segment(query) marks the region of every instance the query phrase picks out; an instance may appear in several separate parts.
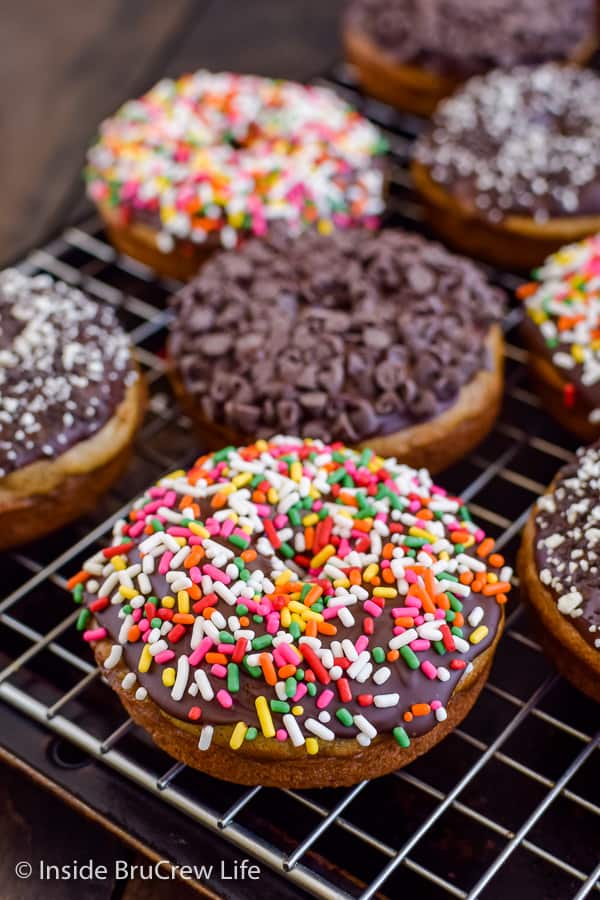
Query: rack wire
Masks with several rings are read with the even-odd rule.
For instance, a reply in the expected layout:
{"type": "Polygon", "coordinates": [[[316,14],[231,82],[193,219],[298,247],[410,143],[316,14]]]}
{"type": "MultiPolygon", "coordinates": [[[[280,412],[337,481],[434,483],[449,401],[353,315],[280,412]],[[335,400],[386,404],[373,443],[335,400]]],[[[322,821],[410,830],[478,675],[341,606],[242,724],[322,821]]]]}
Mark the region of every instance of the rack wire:
{"type": "MultiPolygon", "coordinates": [[[[141,489],[167,470],[189,463],[200,448],[170,396],[162,353],[170,315],[165,302],[177,283],[157,279],[149,269],[114,252],[94,217],[29,255],[19,268],[31,273],[48,272],[84,289],[101,302],[115,307],[135,346],[151,392],[150,408],[136,444],[136,455],[128,473],[93,514],[53,536],[1,558],[6,594],[0,601],[0,699],[97,760],[120,775],[276,871],[299,889],[317,897],[396,897],[402,889],[416,897],[500,898],[507,897],[582,898],[600,892],[600,801],[598,708],[559,678],[541,652],[515,589],[509,605],[507,626],[488,684],[465,722],[423,758],[389,776],[348,789],[300,792],[226,785],[171,761],[127,716],[74,633],[75,612],[64,588],[69,574],[107,539],[111,526],[141,489]]],[[[548,418],[530,388],[518,338],[519,310],[513,306],[506,317],[507,371],[504,408],[493,433],[471,456],[443,474],[443,484],[462,495],[510,560],[515,558],[520,531],[533,501],[576,448],[571,438],[548,418]]],[[[343,66],[321,82],[334,87],[384,129],[392,149],[390,222],[424,232],[420,205],[412,192],[407,166],[411,144],[422,123],[361,95],[343,66]]],[[[514,274],[487,269],[491,278],[511,294],[520,281],[514,274]]],[[[165,842],[164,857],[176,862],[177,850],[165,842]]]]}

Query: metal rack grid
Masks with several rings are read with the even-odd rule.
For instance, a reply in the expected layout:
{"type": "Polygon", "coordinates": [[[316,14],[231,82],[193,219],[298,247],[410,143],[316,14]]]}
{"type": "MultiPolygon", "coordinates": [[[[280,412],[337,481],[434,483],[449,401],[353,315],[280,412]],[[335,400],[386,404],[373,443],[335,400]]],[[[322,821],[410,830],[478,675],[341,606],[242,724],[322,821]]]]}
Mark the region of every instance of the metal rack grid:
{"type": "MultiPolygon", "coordinates": [[[[164,471],[188,463],[199,448],[171,399],[161,354],[169,318],[164,302],[177,283],[157,280],[145,266],[115,254],[94,218],[26,257],[20,268],[29,272],[44,271],[81,286],[100,301],[113,305],[130,333],[151,391],[150,409],[138,439],[135,464],[94,514],[51,537],[1,558],[7,594],[0,602],[0,699],[134,783],[276,871],[298,888],[318,897],[394,897],[403,889],[418,897],[500,898],[506,895],[583,898],[600,890],[599,836],[600,799],[598,709],[558,677],[542,655],[515,591],[491,678],[469,718],[440,745],[405,770],[347,789],[299,792],[225,785],[170,761],[128,717],[72,631],[77,613],[64,589],[68,575],[105,540],[112,525],[140,490],[164,471]]],[[[463,496],[505,553],[513,559],[531,503],[576,448],[571,438],[549,420],[529,386],[517,334],[520,312],[514,306],[506,317],[507,374],[504,410],[491,436],[471,456],[443,474],[443,483],[463,496]]],[[[422,230],[421,211],[411,189],[407,165],[410,144],[421,123],[359,94],[344,67],[322,82],[332,85],[386,130],[393,151],[390,222],[422,230]]],[[[511,293],[520,280],[515,275],[488,270],[491,277],[511,293]]],[[[177,862],[177,851],[165,841],[164,856],[177,862]]]]}

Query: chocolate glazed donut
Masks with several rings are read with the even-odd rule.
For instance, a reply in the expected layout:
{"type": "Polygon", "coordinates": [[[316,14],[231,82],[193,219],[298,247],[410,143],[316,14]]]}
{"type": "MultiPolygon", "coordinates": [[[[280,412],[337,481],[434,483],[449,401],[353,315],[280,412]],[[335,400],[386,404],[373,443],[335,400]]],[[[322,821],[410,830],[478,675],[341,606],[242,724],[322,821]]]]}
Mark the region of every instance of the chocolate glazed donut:
{"type": "Polygon", "coordinates": [[[184,407],[207,437],[228,442],[285,431],[373,448],[377,451],[435,471],[463,455],[487,433],[497,413],[502,385],[502,341],[498,326],[503,298],[471,263],[418,236],[390,229],[376,234],[355,230],[325,237],[309,233],[293,241],[280,232],[263,241],[253,241],[235,253],[221,253],[206,265],[199,277],[172,300],[176,313],[168,346],[174,385],[184,407]]]}

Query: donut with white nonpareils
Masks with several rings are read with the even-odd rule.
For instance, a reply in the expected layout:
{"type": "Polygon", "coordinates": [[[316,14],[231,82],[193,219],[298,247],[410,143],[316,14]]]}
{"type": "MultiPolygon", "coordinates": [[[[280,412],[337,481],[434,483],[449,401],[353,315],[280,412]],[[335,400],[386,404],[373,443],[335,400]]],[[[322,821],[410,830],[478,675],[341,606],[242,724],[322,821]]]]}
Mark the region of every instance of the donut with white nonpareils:
{"type": "Polygon", "coordinates": [[[496,263],[519,268],[538,266],[549,253],[600,229],[600,78],[592,71],[552,64],[536,68],[520,67],[510,71],[495,70],[484,76],[473,78],[437,108],[429,129],[417,142],[412,173],[431,213],[433,226],[454,246],[496,263]]]}
{"type": "Polygon", "coordinates": [[[174,472],[162,479],[133,505],[130,516],[116,524],[111,545],[93,556],[68,584],[82,608],[78,624],[108,679],[130,713],[168,753],[201,770],[236,782],[299,787],[349,784],[402,766],[434,745],[466,714],[484,683],[501,630],[511,571],[460,500],[434,485],[426,470],[417,471],[367,450],[359,454],[342,446],[290,437],[279,437],[240,448],[228,447],[199,459],[189,471],[174,472]]]}
{"type": "Polygon", "coordinates": [[[525,597],[530,603],[541,642],[561,672],[588,696],[600,701],[600,444],[578,450],[576,461],[561,469],[545,495],[538,500],[525,530],[519,560],[519,569],[525,597]]]}
{"type": "Polygon", "coordinates": [[[144,390],[132,357],[127,336],[120,329],[112,309],[94,302],[82,292],[44,274],[29,277],[14,269],[0,272],[0,549],[25,542],[55,529],[96,504],[97,499],[120,474],[128,458],[129,447],[144,407],[144,390]]]}
{"type": "Polygon", "coordinates": [[[216,246],[234,247],[246,236],[263,236],[277,220],[294,235],[311,226],[324,231],[356,225],[374,225],[383,210],[384,174],[380,157],[387,147],[378,129],[328,89],[254,76],[200,71],[174,80],[165,78],[140,99],[129,101],[101,125],[99,139],[89,151],[86,173],[89,195],[98,206],[116,247],[152,266],[158,272],[187,280],[216,246]]]}
{"type": "Polygon", "coordinates": [[[584,63],[597,47],[597,0],[519,0],[438,0],[350,0],[344,20],[343,33],[347,56],[357,69],[359,79],[368,92],[400,108],[422,114],[430,114],[439,100],[453,91],[463,79],[496,67],[508,68],[522,64],[532,65],[554,60],[584,63]]]}
{"type": "Polygon", "coordinates": [[[217,254],[203,268],[199,276],[172,299],[176,314],[167,348],[175,387],[185,410],[197,422],[203,441],[237,443],[283,431],[356,445],[369,444],[375,451],[436,472],[463,455],[483,438],[496,418],[502,389],[502,339],[499,325],[504,298],[472,263],[415,234],[391,229],[376,233],[355,229],[326,236],[308,233],[295,240],[277,231],[266,240],[249,242],[239,250],[217,254]]]}

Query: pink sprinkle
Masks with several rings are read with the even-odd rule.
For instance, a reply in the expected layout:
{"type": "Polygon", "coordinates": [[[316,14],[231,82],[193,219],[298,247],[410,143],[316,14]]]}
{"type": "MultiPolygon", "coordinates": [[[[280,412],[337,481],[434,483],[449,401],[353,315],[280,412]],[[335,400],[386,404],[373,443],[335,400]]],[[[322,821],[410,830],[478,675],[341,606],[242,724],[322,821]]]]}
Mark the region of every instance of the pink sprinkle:
{"type": "Polygon", "coordinates": [[[419,638],[411,642],[409,646],[413,651],[418,652],[428,650],[431,646],[429,641],[425,639],[419,638]]]}
{"type": "Polygon", "coordinates": [[[286,662],[297,666],[300,661],[299,657],[294,651],[288,643],[282,642],[277,649],[286,662]]]}
{"type": "Polygon", "coordinates": [[[360,635],[355,644],[355,649],[359,654],[367,648],[369,643],[369,638],[365,635],[360,635]]]}
{"type": "Polygon", "coordinates": [[[421,507],[421,502],[417,499],[410,501],[409,508],[410,512],[416,513],[421,507]]]}
{"type": "Polygon", "coordinates": [[[343,559],[347,556],[351,549],[349,543],[345,537],[340,542],[338,549],[337,554],[339,558],[343,559]]]}
{"type": "Polygon", "coordinates": [[[213,642],[211,638],[207,636],[204,636],[196,648],[189,656],[189,662],[191,666],[197,666],[202,660],[209,649],[213,646],[213,642]]]}
{"type": "Polygon", "coordinates": [[[140,632],[144,633],[145,632],[151,629],[150,622],[146,619],[142,619],[139,623],[138,627],[139,627],[140,632]]]}
{"type": "Polygon", "coordinates": [[[170,551],[165,551],[162,556],[160,561],[158,570],[160,574],[166,574],[169,570],[170,563],[172,559],[174,554],[170,551]]]}
{"type": "Polygon", "coordinates": [[[231,583],[231,578],[227,574],[213,566],[212,564],[208,563],[203,566],[202,569],[203,574],[208,575],[214,580],[212,581],[217,581],[227,585],[231,583]]]}
{"type": "Polygon", "coordinates": [[[189,537],[190,533],[189,529],[184,527],[178,526],[174,526],[167,529],[167,533],[175,537],[189,537]]]}
{"type": "Polygon", "coordinates": [[[370,614],[376,617],[382,614],[382,609],[375,603],[371,599],[367,599],[363,605],[363,609],[370,614]]]}
{"type": "Polygon", "coordinates": [[[474,536],[476,542],[479,543],[483,541],[485,537],[485,532],[481,529],[480,528],[475,531],[474,536]]]}
{"type": "Polygon", "coordinates": [[[422,601],[418,598],[413,595],[409,594],[406,598],[406,605],[415,608],[420,608],[422,605],[422,601]]]}
{"type": "Polygon", "coordinates": [[[134,524],[129,527],[129,535],[133,538],[140,536],[143,531],[145,527],[145,520],[140,520],[134,524]]]}
{"type": "Polygon", "coordinates": [[[174,651],[167,649],[157,654],[154,658],[155,662],[161,665],[169,661],[175,657],[174,651]]]}
{"type": "Polygon", "coordinates": [[[159,500],[154,502],[146,504],[143,508],[144,515],[151,515],[157,512],[160,507],[164,505],[162,501],[163,500],[159,500]]]}
{"type": "MultiPolygon", "coordinates": [[[[403,617],[405,616],[410,617],[414,616],[415,612],[415,606],[409,606],[407,607],[397,607],[393,608],[392,613],[394,617],[403,617]]],[[[443,616],[445,614],[441,611],[443,616]]]]}
{"type": "Polygon", "coordinates": [[[197,584],[201,581],[202,575],[201,571],[198,566],[194,566],[189,569],[188,574],[193,583],[197,584]]]}
{"type": "Polygon", "coordinates": [[[217,677],[221,678],[225,678],[227,674],[227,670],[226,667],[218,663],[216,663],[211,666],[211,674],[217,677]]]}
{"type": "Polygon", "coordinates": [[[107,629],[102,627],[102,628],[91,629],[84,631],[83,636],[84,640],[90,642],[104,639],[107,635],[107,629]]]}
{"type": "Polygon", "coordinates": [[[284,528],[288,523],[288,517],[282,514],[278,514],[274,519],[274,525],[277,530],[284,528]]]}
{"type": "Polygon", "coordinates": [[[414,584],[418,582],[418,578],[416,574],[410,568],[406,568],[404,578],[410,584],[414,584]]]}
{"type": "Polygon", "coordinates": [[[445,614],[444,610],[440,609],[436,609],[434,615],[435,619],[445,620],[445,614]]]}
{"type": "Polygon", "coordinates": [[[421,669],[428,678],[432,680],[436,678],[437,674],[437,668],[428,660],[426,660],[421,663],[421,669]]]}
{"type": "Polygon", "coordinates": [[[218,652],[227,655],[233,654],[234,650],[234,645],[226,643],[219,643],[217,647],[218,652]]]}
{"type": "Polygon", "coordinates": [[[267,625],[266,630],[268,634],[275,635],[279,629],[279,625],[280,619],[279,613],[269,613],[267,616],[267,625]]]}
{"type": "Polygon", "coordinates": [[[393,634],[397,635],[400,634],[404,633],[405,629],[404,627],[400,626],[394,626],[393,630],[393,634]]]}
{"type": "Polygon", "coordinates": [[[331,689],[327,689],[322,691],[316,702],[316,706],[320,709],[326,708],[334,697],[334,693],[331,689]]]}
{"type": "Polygon", "coordinates": [[[301,682],[298,685],[296,692],[291,700],[295,703],[297,703],[307,694],[307,688],[305,684],[301,682]]]}
{"type": "Polygon", "coordinates": [[[279,669],[285,665],[285,660],[278,646],[273,651],[273,658],[276,665],[279,669]]]}
{"type": "Polygon", "coordinates": [[[156,486],[149,489],[148,493],[150,497],[154,498],[158,498],[163,497],[167,489],[164,487],[156,486]]]}
{"type": "Polygon", "coordinates": [[[436,494],[442,496],[447,496],[447,491],[443,488],[435,485],[431,487],[431,492],[432,494],[436,494]]]}
{"type": "Polygon", "coordinates": [[[222,689],[217,692],[216,697],[217,700],[221,706],[227,709],[231,708],[233,704],[233,700],[231,696],[225,689],[222,689]]]}
{"type": "Polygon", "coordinates": [[[440,700],[432,700],[430,704],[430,708],[434,711],[439,708],[441,708],[442,704],[440,700]]]}
{"type": "Polygon", "coordinates": [[[288,735],[286,730],[284,729],[278,729],[275,736],[278,741],[282,742],[287,740],[288,735]]]}
{"type": "Polygon", "coordinates": [[[137,608],[133,610],[132,615],[134,623],[138,623],[142,617],[143,614],[143,610],[141,608],[137,608]]]}
{"type": "Polygon", "coordinates": [[[164,497],[162,505],[169,507],[174,506],[177,500],[177,493],[172,490],[166,493],[164,497]]]}
{"type": "Polygon", "coordinates": [[[233,519],[228,518],[223,521],[221,528],[221,532],[220,532],[222,536],[227,537],[232,533],[235,526],[233,519]]]}

